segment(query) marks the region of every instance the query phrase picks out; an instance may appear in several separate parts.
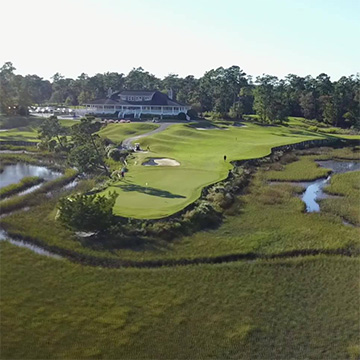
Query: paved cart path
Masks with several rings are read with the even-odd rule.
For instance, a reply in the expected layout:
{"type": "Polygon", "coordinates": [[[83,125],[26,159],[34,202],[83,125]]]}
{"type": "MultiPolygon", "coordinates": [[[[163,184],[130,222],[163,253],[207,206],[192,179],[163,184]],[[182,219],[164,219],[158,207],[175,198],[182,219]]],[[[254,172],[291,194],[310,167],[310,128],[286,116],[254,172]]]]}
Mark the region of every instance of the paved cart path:
{"type": "Polygon", "coordinates": [[[181,123],[169,122],[163,122],[165,123],[161,123],[159,127],[156,129],[146,133],[136,136],[125,139],[122,143],[122,147],[125,148],[129,149],[132,148],[132,143],[135,141],[140,139],[141,138],[146,137],[165,130],[167,128],[172,125],[179,124],[181,123]]]}

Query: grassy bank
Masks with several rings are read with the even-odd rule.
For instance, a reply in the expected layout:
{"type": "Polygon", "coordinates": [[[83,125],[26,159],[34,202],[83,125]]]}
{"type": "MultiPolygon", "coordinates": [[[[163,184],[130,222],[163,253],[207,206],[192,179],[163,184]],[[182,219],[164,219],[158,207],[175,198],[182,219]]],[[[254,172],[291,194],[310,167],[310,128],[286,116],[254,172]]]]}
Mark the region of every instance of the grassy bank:
{"type": "Polygon", "coordinates": [[[344,359],[358,353],[359,336],[358,327],[359,308],[358,259],[317,257],[300,259],[196,266],[151,270],[111,270],[85,267],[40,256],[6,243],[1,243],[1,298],[2,302],[1,333],[2,359],[85,358],[125,359],[214,358],[271,359],[309,358],[344,359]]]}
{"type": "Polygon", "coordinates": [[[124,139],[135,136],[143,134],[154,130],[159,127],[159,125],[150,123],[138,123],[134,123],[112,124],[108,124],[107,126],[100,130],[98,134],[102,137],[106,138],[105,137],[118,144],[122,142],[124,139]]]}
{"type": "Polygon", "coordinates": [[[35,142],[39,142],[38,138],[37,127],[30,126],[26,126],[26,127],[13,128],[5,131],[1,131],[0,134],[0,142],[3,141],[18,141],[35,142]]]}
{"type": "Polygon", "coordinates": [[[33,116],[22,116],[18,115],[16,116],[12,116],[0,115],[0,129],[11,129],[29,127],[37,127],[43,122],[43,118],[41,118],[33,116]]]}
{"type": "Polygon", "coordinates": [[[331,184],[324,189],[327,193],[334,195],[338,195],[341,197],[325,199],[321,201],[321,207],[323,211],[334,214],[341,217],[352,224],[360,225],[360,208],[359,204],[360,200],[360,171],[355,172],[351,172],[343,174],[335,174],[331,179],[331,184]]]}
{"type": "Polygon", "coordinates": [[[19,163],[24,163],[34,165],[44,166],[48,167],[52,169],[60,170],[60,169],[64,168],[64,164],[65,160],[61,154],[57,154],[51,153],[44,151],[35,151],[37,152],[21,153],[0,153],[0,162],[2,167],[9,165],[13,165],[19,163]]]}
{"type": "MultiPolygon", "coordinates": [[[[56,199],[49,200],[33,208],[31,212],[24,212],[11,215],[1,220],[2,225],[14,234],[37,239],[49,246],[54,246],[77,253],[96,257],[134,261],[159,260],[176,260],[204,258],[243,254],[271,255],[304,250],[327,251],[350,251],[354,254],[359,253],[359,229],[343,226],[341,218],[330,212],[308,214],[304,212],[306,206],[296,195],[304,190],[300,187],[288,184],[269,185],[267,179],[268,165],[264,164],[255,176],[245,194],[238,197],[234,206],[225,212],[224,220],[221,226],[214,230],[201,231],[192,235],[167,241],[159,239],[135,237],[131,240],[124,241],[120,239],[104,238],[100,240],[76,240],[75,236],[55,220],[56,199]]],[[[301,164],[301,159],[291,164],[301,164]]],[[[359,198],[354,197],[354,203],[359,198]]]]}
{"type": "Polygon", "coordinates": [[[36,176],[35,176],[33,177],[26,177],[22,179],[19,183],[9,185],[0,189],[0,200],[13,195],[27,189],[44,181],[45,180],[36,176]]]}
{"type": "MultiPolygon", "coordinates": [[[[53,190],[58,189],[65,185],[74,179],[78,174],[76,170],[72,169],[66,169],[64,175],[56,179],[46,182],[38,189],[31,193],[24,195],[14,196],[8,199],[6,199],[0,202],[0,209],[3,214],[11,212],[29,206],[33,206],[38,205],[42,203],[46,203],[48,200],[46,193],[53,190]]],[[[18,215],[16,213],[15,217],[18,215]]]]}
{"type": "Polygon", "coordinates": [[[284,166],[277,164],[278,166],[276,170],[267,171],[266,176],[269,181],[310,181],[315,180],[319,178],[327,177],[331,173],[331,169],[327,169],[319,166],[315,161],[316,156],[302,156],[301,159],[284,166]]]}

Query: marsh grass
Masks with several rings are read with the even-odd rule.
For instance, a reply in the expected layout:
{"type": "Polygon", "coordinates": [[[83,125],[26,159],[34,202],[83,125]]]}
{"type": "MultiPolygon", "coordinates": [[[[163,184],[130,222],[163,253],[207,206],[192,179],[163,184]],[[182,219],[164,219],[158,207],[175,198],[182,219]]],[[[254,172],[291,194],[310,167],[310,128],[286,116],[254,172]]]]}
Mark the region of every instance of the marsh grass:
{"type": "Polygon", "coordinates": [[[331,173],[331,169],[326,169],[321,167],[315,162],[316,156],[302,156],[300,159],[290,163],[284,166],[284,165],[280,163],[276,163],[276,165],[270,166],[270,170],[266,173],[267,180],[272,181],[308,181],[315,180],[321,178],[327,177],[331,173]]]}
{"type": "Polygon", "coordinates": [[[20,182],[15,184],[11,184],[7,186],[0,189],[0,200],[13,195],[40,183],[44,181],[45,180],[39,177],[35,176],[33,177],[26,177],[20,180],[20,182]]]}
{"type": "Polygon", "coordinates": [[[321,200],[321,207],[322,211],[334,214],[339,216],[351,223],[356,225],[360,225],[360,171],[355,171],[342,174],[335,174],[332,178],[329,186],[325,187],[324,191],[332,195],[337,195],[341,197],[337,198],[332,198],[321,200]]]}
{"type": "MultiPolygon", "coordinates": [[[[204,231],[172,241],[154,240],[126,245],[98,243],[96,247],[77,239],[75,235],[55,220],[57,198],[67,193],[55,191],[49,199],[45,193],[59,188],[74,175],[68,169],[67,178],[51,184],[31,198],[33,207],[28,212],[18,212],[1,219],[1,224],[12,233],[36,239],[50,246],[57,246],[67,251],[109,259],[154,260],[209,258],[222,255],[255,253],[267,255],[278,254],[285,251],[332,250],[346,249],[352,256],[317,256],[270,260],[242,261],[212,265],[162,267],[155,269],[113,269],[85,266],[67,261],[48,258],[5,242],[0,242],[1,254],[0,271],[2,313],[0,323],[1,357],[5,359],[48,359],[52,358],[83,359],[171,359],[281,359],[357,359],[359,352],[359,315],[360,304],[358,275],[359,265],[359,229],[343,226],[339,217],[330,213],[304,214],[304,205],[296,195],[302,191],[301,186],[279,183],[271,186],[267,182],[267,165],[263,165],[253,178],[246,192],[235,199],[234,205],[225,211],[224,224],[215,230],[204,231]]],[[[329,189],[351,199],[358,190],[356,177],[335,176],[329,189]]],[[[94,186],[94,179],[81,181],[77,190],[87,191],[94,186]]],[[[302,166],[301,159],[284,166],[295,164],[302,166]]]]}
{"type": "Polygon", "coordinates": [[[325,147],[312,148],[303,150],[297,150],[296,152],[299,156],[308,155],[315,155],[316,159],[319,160],[337,159],[340,160],[360,160],[360,146],[349,146],[337,148],[325,147]]]}
{"type": "Polygon", "coordinates": [[[35,146],[27,146],[9,145],[7,144],[5,145],[0,142],[0,150],[17,151],[25,151],[29,152],[34,153],[40,152],[41,150],[35,146]]]}
{"type": "Polygon", "coordinates": [[[68,183],[74,179],[78,174],[76,170],[72,169],[66,169],[64,175],[56,179],[46,182],[38,189],[31,193],[24,195],[20,195],[11,197],[0,202],[0,209],[3,214],[18,210],[25,207],[38,205],[42,203],[48,202],[46,193],[60,188],[68,183]]]}
{"type": "Polygon", "coordinates": [[[114,242],[112,238],[100,240],[95,243],[78,241],[64,228],[55,223],[54,214],[51,218],[47,215],[56,207],[56,201],[34,207],[31,212],[16,213],[0,221],[13,233],[38,239],[46,244],[82,254],[104,258],[134,261],[153,260],[211,258],[236,254],[247,254],[272,255],[293,251],[311,250],[318,251],[338,251],[351,252],[356,255],[359,251],[359,229],[343,226],[340,218],[331,213],[305,213],[305,204],[296,196],[304,190],[301,186],[284,183],[268,185],[266,177],[266,165],[264,165],[253,179],[246,193],[237,198],[234,206],[226,211],[223,224],[215,230],[201,231],[189,236],[166,241],[154,239],[143,240],[134,238],[125,244],[120,241],[114,242]],[[56,232],[52,234],[52,230],[56,228],[56,232]]]}
{"type": "Polygon", "coordinates": [[[2,359],[93,358],[116,359],[168,359],[172,358],[183,359],[197,358],[286,359],[308,358],[317,359],[344,359],[357,353],[359,307],[358,259],[320,256],[299,259],[246,262],[228,264],[191,266],[155,269],[123,269],[115,270],[86,267],[44,257],[3,242],[1,246],[1,297],[2,303],[1,332],[2,359]]]}

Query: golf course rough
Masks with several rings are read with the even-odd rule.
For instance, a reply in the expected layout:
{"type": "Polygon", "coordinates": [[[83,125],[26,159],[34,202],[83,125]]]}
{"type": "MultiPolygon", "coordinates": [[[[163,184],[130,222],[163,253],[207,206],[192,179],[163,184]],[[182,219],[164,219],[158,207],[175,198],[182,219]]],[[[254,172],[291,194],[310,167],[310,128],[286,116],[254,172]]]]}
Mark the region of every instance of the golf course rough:
{"type": "Polygon", "coordinates": [[[138,140],[143,149],[150,148],[150,152],[142,153],[136,153],[133,159],[128,162],[129,171],[124,179],[107,188],[100,194],[106,194],[115,191],[119,193],[114,209],[114,213],[121,216],[143,219],[153,219],[165,217],[177,212],[196,200],[201,194],[201,190],[206,186],[225,179],[232,168],[231,161],[262,157],[268,155],[273,147],[297,143],[308,140],[325,139],[326,135],[315,133],[303,129],[281,126],[273,126],[269,127],[249,124],[245,127],[228,127],[228,131],[201,131],[186,124],[176,124],[159,133],[138,140]],[[165,158],[176,159],[181,165],[176,167],[166,166],[143,166],[141,165],[151,158],[165,158]]]}

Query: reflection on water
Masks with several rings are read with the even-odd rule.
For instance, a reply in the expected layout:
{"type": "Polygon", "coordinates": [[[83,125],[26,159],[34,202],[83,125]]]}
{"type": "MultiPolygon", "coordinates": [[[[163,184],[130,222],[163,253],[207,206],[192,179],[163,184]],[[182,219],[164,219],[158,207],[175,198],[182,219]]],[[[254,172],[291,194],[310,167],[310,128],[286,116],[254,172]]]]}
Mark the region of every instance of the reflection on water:
{"type": "Polygon", "coordinates": [[[51,258],[61,259],[62,257],[56,254],[52,253],[37,246],[20,240],[16,240],[9,237],[5,230],[1,229],[0,230],[0,241],[8,241],[13,244],[20,247],[24,247],[29,249],[38,254],[53,257],[51,258]]]}
{"type": "Polygon", "coordinates": [[[323,187],[329,183],[330,177],[330,175],[326,180],[322,179],[311,183],[307,186],[305,191],[302,196],[302,199],[306,205],[306,211],[309,212],[319,212],[320,210],[320,206],[315,200],[323,196],[324,193],[322,191],[323,187]]]}
{"type": "Polygon", "coordinates": [[[359,171],[360,169],[360,162],[350,161],[343,161],[329,160],[325,160],[323,161],[317,161],[318,164],[322,167],[327,168],[333,170],[333,173],[343,173],[351,171],[359,171]]]}
{"type": "Polygon", "coordinates": [[[17,183],[25,177],[34,176],[40,177],[47,181],[48,180],[52,180],[61,176],[61,173],[49,169],[43,166],[39,166],[26,164],[22,163],[17,163],[19,164],[5,166],[3,171],[0,175],[0,188],[13,184],[17,183]]]}

